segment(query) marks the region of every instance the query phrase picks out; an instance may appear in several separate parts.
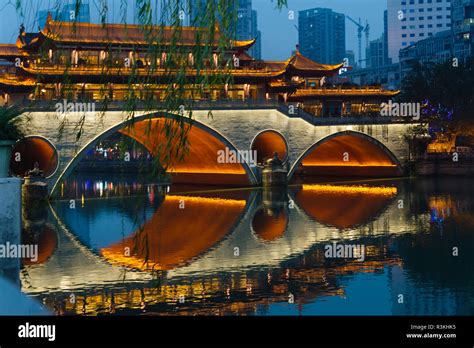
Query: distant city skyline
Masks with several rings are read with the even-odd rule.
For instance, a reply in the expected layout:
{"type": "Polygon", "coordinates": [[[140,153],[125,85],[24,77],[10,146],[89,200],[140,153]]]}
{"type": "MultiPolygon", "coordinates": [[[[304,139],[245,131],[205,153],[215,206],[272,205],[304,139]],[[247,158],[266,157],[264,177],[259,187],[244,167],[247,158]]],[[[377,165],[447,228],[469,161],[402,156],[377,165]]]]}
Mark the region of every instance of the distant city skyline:
{"type": "MultiPolygon", "coordinates": [[[[252,7],[257,13],[258,28],[261,33],[261,53],[262,59],[273,60],[283,60],[288,58],[298,42],[298,11],[316,7],[328,8],[334,11],[348,15],[356,19],[360,17],[363,22],[367,19],[371,27],[370,40],[376,39],[383,34],[383,12],[387,7],[386,0],[288,0],[288,7],[280,10],[276,9],[276,1],[268,0],[253,0],[252,7]],[[355,1],[358,5],[354,6],[355,1]]],[[[46,0],[35,0],[35,6],[23,8],[24,15],[23,19],[18,16],[14,5],[6,0],[0,0],[0,7],[2,19],[0,26],[0,43],[14,43],[17,37],[19,25],[24,22],[27,31],[37,31],[38,29],[35,23],[38,11],[47,9],[53,2],[46,0]]],[[[346,23],[346,49],[358,54],[357,29],[352,23],[346,23]]],[[[117,1],[109,0],[108,22],[121,22],[120,7],[117,1]]],[[[92,22],[99,22],[98,1],[90,0],[90,14],[92,22]]],[[[126,21],[133,23],[135,5],[130,3],[126,21]]]]}
{"type": "MultiPolygon", "coordinates": [[[[298,11],[305,10],[318,7],[323,8],[328,8],[336,12],[348,15],[357,20],[359,17],[364,24],[367,19],[371,28],[370,36],[370,40],[378,38],[383,34],[383,13],[387,8],[387,4],[386,0],[288,0],[288,7],[284,8],[280,11],[275,8],[275,1],[265,0],[254,0],[253,7],[258,12],[259,29],[262,33],[262,58],[267,59],[280,60],[287,59],[295,48],[298,41],[298,11]],[[294,11],[294,20],[289,20],[289,11],[294,11]]],[[[346,20],[346,50],[352,50],[357,57],[358,54],[357,27],[346,20]]],[[[365,37],[362,45],[365,47],[365,37]]],[[[365,56],[365,49],[362,55],[365,56]]]]}

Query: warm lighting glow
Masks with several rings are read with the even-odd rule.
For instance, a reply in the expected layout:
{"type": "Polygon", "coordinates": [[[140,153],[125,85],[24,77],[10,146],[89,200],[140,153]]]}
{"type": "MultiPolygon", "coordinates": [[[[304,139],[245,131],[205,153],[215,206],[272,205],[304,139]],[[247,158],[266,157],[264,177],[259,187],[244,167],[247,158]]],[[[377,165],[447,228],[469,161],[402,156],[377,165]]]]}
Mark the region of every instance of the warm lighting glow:
{"type": "Polygon", "coordinates": [[[300,208],[304,211],[316,221],[326,225],[335,227],[341,230],[350,229],[365,224],[380,214],[396,195],[397,191],[397,187],[351,185],[327,185],[317,184],[315,185],[303,185],[301,190],[296,193],[295,200],[300,208]]]}
{"type": "Polygon", "coordinates": [[[387,177],[400,176],[402,173],[398,165],[388,149],[374,139],[358,133],[349,131],[329,137],[314,145],[302,160],[299,169],[303,171],[308,175],[316,175],[353,176],[376,177],[387,177]]]}
{"type": "Polygon", "coordinates": [[[302,187],[303,191],[311,191],[323,193],[346,194],[359,194],[382,195],[393,196],[397,194],[397,187],[369,186],[337,185],[331,185],[309,184],[304,184],[302,187]]]}
{"type": "Polygon", "coordinates": [[[10,161],[10,169],[14,175],[23,177],[27,171],[33,169],[37,161],[39,166],[46,178],[50,176],[57,170],[59,164],[58,153],[54,146],[44,138],[36,136],[30,136],[22,139],[15,144],[13,149],[13,153],[19,153],[22,161],[15,161],[13,155],[10,161]]]}
{"type": "Polygon", "coordinates": [[[439,142],[435,142],[428,144],[427,148],[427,152],[430,153],[449,153],[455,146],[455,140],[454,137],[451,141],[439,142]]]}
{"type": "MultiPolygon", "coordinates": [[[[206,179],[209,183],[238,184],[249,184],[247,173],[241,163],[218,163],[218,154],[220,150],[225,151],[226,145],[216,137],[205,130],[196,126],[191,127],[185,126],[187,132],[187,137],[189,144],[188,152],[182,158],[176,157],[170,159],[168,171],[179,176],[174,178],[175,182],[196,182],[203,183],[206,179]],[[209,176],[209,174],[221,175],[221,178],[209,176]],[[182,174],[180,179],[179,174],[182,174]]],[[[167,120],[162,118],[156,118],[135,123],[133,129],[127,128],[120,130],[120,132],[129,136],[143,145],[154,155],[158,155],[162,158],[161,162],[165,162],[166,151],[162,147],[167,141],[164,134],[164,130],[167,120]]],[[[176,137],[173,143],[173,147],[178,146],[176,137]]]]}
{"type": "Polygon", "coordinates": [[[265,160],[273,157],[273,153],[277,152],[280,160],[285,161],[288,155],[288,148],[285,140],[283,136],[279,133],[275,131],[271,130],[267,130],[262,132],[258,134],[254,140],[251,145],[251,150],[257,150],[257,163],[262,164],[265,160]]]}
{"type": "Polygon", "coordinates": [[[154,214],[152,218],[133,234],[122,241],[100,250],[105,259],[114,264],[142,270],[168,270],[185,264],[194,258],[205,252],[222,239],[237,222],[246,204],[246,200],[201,197],[177,195],[167,195],[164,201],[154,214]],[[126,250],[130,250],[131,254],[127,255],[126,250]],[[137,250],[136,254],[132,254],[133,250],[137,250]]]}
{"type": "Polygon", "coordinates": [[[338,162],[330,162],[322,164],[322,163],[315,162],[305,161],[303,166],[319,167],[317,166],[324,167],[335,167],[339,166],[344,167],[369,167],[373,166],[380,167],[396,167],[396,165],[394,164],[389,164],[377,162],[372,162],[368,161],[367,163],[361,164],[345,164],[338,162]]]}
{"type": "Polygon", "coordinates": [[[263,208],[254,215],[252,222],[252,227],[253,231],[257,236],[260,239],[264,241],[272,241],[277,239],[283,236],[287,228],[289,219],[287,214],[284,210],[277,212],[266,212],[263,208]]]}

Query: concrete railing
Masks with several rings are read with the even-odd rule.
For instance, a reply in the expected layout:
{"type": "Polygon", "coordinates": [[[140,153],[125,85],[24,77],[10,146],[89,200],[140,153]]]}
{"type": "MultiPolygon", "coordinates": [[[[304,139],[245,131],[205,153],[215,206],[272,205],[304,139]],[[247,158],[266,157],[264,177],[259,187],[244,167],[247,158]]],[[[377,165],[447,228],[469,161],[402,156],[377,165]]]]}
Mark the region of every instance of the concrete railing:
{"type": "MultiPolygon", "coordinates": [[[[381,124],[404,123],[420,123],[405,117],[390,117],[367,115],[341,116],[316,116],[292,104],[286,104],[276,100],[253,99],[243,100],[232,100],[218,100],[217,101],[207,100],[195,101],[192,106],[193,110],[231,110],[254,109],[275,109],[287,116],[291,118],[300,118],[313,125],[336,125],[359,124],[381,124]],[[292,105],[295,107],[290,111],[292,105]]],[[[77,100],[76,103],[94,103],[96,112],[105,111],[120,111],[127,110],[127,102],[123,101],[97,102],[85,100],[77,100]]],[[[23,105],[27,111],[55,111],[55,107],[56,103],[63,103],[63,100],[36,100],[23,105]]],[[[157,102],[149,103],[144,101],[136,101],[134,110],[139,111],[154,110],[162,110],[166,107],[163,103],[157,102]]],[[[185,110],[188,106],[190,102],[184,102],[185,110]]]]}
{"type": "Polygon", "coordinates": [[[290,111],[290,105],[280,104],[277,109],[279,111],[289,117],[294,118],[301,118],[313,125],[339,125],[362,124],[382,124],[405,123],[419,123],[419,121],[414,121],[405,117],[394,117],[376,116],[368,115],[346,116],[316,116],[302,109],[295,106],[293,110],[290,111]]]}
{"type": "MultiPolygon", "coordinates": [[[[216,101],[208,100],[194,101],[192,108],[196,110],[243,109],[275,109],[281,104],[275,100],[257,100],[249,99],[247,100],[220,100],[216,101]]],[[[99,102],[91,100],[76,100],[75,103],[94,103],[96,111],[101,111],[106,109],[108,111],[118,111],[125,110],[127,103],[126,101],[119,101],[99,102]]],[[[22,105],[29,111],[55,111],[55,107],[56,103],[63,103],[63,99],[59,99],[57,100],[40,100],[30,101],[26,104],[22,105]]],[[[136,101],[135,106],[137,111],[148,110],[152,107],[155,109],[165,109],[165,103],[157,102],[136,101]]],[[[183,103],[186,109],[190,105],[189,101],[183,103]]]]}

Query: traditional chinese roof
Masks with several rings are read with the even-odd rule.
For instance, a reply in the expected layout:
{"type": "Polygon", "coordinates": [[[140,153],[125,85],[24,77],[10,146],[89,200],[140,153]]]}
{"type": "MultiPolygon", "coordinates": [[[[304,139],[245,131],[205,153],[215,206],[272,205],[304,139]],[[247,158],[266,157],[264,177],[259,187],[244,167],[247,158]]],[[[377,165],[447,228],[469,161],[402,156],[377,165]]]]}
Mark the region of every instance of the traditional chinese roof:
{"type": "Polygon", "coordinates": [[[18,76],[13,77],[6,75],[0,73],[0,90],[6,90],[10,92],[29,92],[33,90],[36,85],[35,79],[18,77],[18,76]]]}
{"type": "MultiPolygon", "coordinates": [[[[154,78],[161,81],[162,78],[166,78],[169,74],[178,73],[179,69],[170,69],[158,68],[151,71],[147,68],[138,68],[134,69],[121,67],[119,68],[109,68],[85,66],[83,67],[43,67],[31,65],[32,66],[21,66],[20,68],[27,73],[34,75],[41,75],[44,81],[57,81],[58,76],[62,76],[67,73],[69,76],[74,77],[77,81],[94,82],[88,79],[95,77],[100,77],[107,76],[112,80],[117,82],[122,80],[127,81],[129,76],[132,74],[154,78]]],[[[231,74],[234,78],[234,83],[244,83],[250,81],[267,81],[270,79],[278,78],[285,74],[285,70],[261,69],[235,69],[228,71],[216,70],[209,71],[210,74],[227,73],[231,74]]],[[[195,69],[190,69],[186,70],[186,77],[193,77],[198,76],[198,71],[195,69]]]]}
{"type": "Polygon", "coordinates": [[[324,97],[382,97],[390,97],[395,96],[401,92],[398,91],[385,90],[381,88],[377,87],[355,87],[351,88],[321,88],[303,89],[299,89],[293,94],[289,96],[289,100],[295,100],[310,99],[324,97]]]}
{"type": "Polygon", "coordinates": [[[26,55],[26,53],[22,52],[18,49],[17,45],[13,44],[0,44],[0,58],[9,58],[16,57],[24,55],[26,55]]]}
{"type": "MultiPolygon", "coordinates": [[[[143,25],[117,24],[98,24],[79,22],[61,22],[53,20],[49,15],[45,26],[40,32],[41,35],[59,43],[66,44],[83,44],[103,46],[105,44],[128,45],[150,45],[150,39],[146,37],[150,35],[154,42],[163,45],[170,45],[175,36],[178,35],[176,44],[182,46],[196,46],[196,38],[200,35],[201,45],[207,45],[210,40],[216,47],[221,39],[221,32],[217,26],[212,39],[208,30],[204,28],[192,27],[182,27],[178,28],[169,26],[153,26],[149,31],[144,29],[143,25]]],[[[229,40],[229,46],[236,49],[243,50],[248,49],[255,43],[256,39],[242,41],[236,40],[229,40]]]]}
{"type": "Polygon", "coordinates": [[[326,64],[322,64],[314,61],[304,56],[297,49],[296,52],[289,60],[288,67],[288,71],[296,75],[306,77],[319,77],[333,74],[340,69],[344,65],[343,63],[332,65],[326,64]]]}
{"type": "Polygon", "coordinates": [[[2,76],[0,76],[0,84],[2,85],[11,86],[15,86],[32,87],[36,85],[36,80],[35,80],[31,78],[5,78],[2,76]]]}

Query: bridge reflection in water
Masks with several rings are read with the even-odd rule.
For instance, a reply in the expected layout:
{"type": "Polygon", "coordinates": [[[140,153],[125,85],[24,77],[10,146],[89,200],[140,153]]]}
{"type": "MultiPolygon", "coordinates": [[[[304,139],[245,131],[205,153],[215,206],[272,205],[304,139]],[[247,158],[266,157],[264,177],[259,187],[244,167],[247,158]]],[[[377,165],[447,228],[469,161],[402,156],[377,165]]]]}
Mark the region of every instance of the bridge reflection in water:
{"type": "Polygon", "coordinates": [[[134,233],[125,239],[100,250],[101,255],[111,263],[143,270],[168,270],[183,265],[193,258],[199,256],[224,238],[227,233],[235,226],[246,205],[245,200],[213,198],[173,195],[167,195],[161,204],[150,219],[134,233]]]}
{"type": "Polygon", "coordinates": [[[397,193],[397,187],[373,186],[316,184],[312,185],[304,184],[297,192],[295,196],[299,206],[310,216],[317,221],[326,225],[335,227],[342,230],[356,227],[368,222],[375,217],[379,215],[384,208],[390,203],[391,199],[395,197],[397,193]]]}
{"type": "MultiPolygon", "coordinates": [[[[270,196],[258,190],[221,190],[190,192],[188,187],[169,189],[146,185],[134,192],[132,197],[113,197],[102,191],[102,199],[85,199],[84,206],[69,210],[69,197],[55,203],[53,212],[57,218],[57,248],[49,249],[52,254],[42,258],[41,264],[26,265],[28,272],[21,276],[25,292],[44,298],[47,304],[61,313],[137,313],[149,312],[165,314],[263,314],[273,310],[273,303],[288,304],[289,293],[294,295],[297,312],[305,313],[304,306],[312,306],[320,298],[345,298],[347,314],[400,314],[429,313],[409,304],[401,308],[388,299],[366,312],[353,312],[347,304],[361,301],[351,292],[347,293],[346,288],[351,289],[349,279],[371,279],[371,284],[384,284],[380,291],[387,296],[398,291],[412,291],[419,301],[423,290],[439,281],[438,287],[447,285],[445,281],[433,279],[421,268],[421,279],[413,279],[403,271],[406,266],[416,269],[417,261],[402,255],[410,255],[413,245],[424,248],[437,242],[430,242],[436,235],[428,232],[436,225],[430,217],[429,206],[410,206],[410,188],[400,182],[301,185],[291,188],[287,194],[270,196]],[[366,258],[364,262],[348,259],[330,260],[324,257],[324,246],[334,241],[341,243],[357,243],[366,245],[366,258]],[[401,212],[395,201],[396,197],[406,202],[406,212],[401,212]],[[77,298],[75,305],[67,302],[71,291],[77,298]],[[417,213],[416,221],[409,217],[417,213]],[[426,241],[421,244],[416,241],[421,238],[426,241]]],[[[445,311],[455,313],[472,310],[461,306],[446,309],[440,305],[450,294],[444,292],[429,295],[439,299],[440,307],[432,307],[433,313],[445,311]]],[[[466,300],[468,283],[463,282],[454,291],[458,301],[466,300]]],[[[440,270],[448,278],[461,278],[455,271],[440,270]]],[[[113,190],[110,185],[111,179],[108,185],[102,184],[103,190],[113,190]]],[[[78,188],[87,186],[81,181],[75,183],[78,188]]],[[[429,258],[444,258],[439,253],[429,258]]],[[[372,293],[370,287],[365,287],[365,292],[372,293]]],[[[441,203],[436,199],[437,210],[441,203]]],[[[472,265],[472,260],[463,260],[472,265]]]]}

